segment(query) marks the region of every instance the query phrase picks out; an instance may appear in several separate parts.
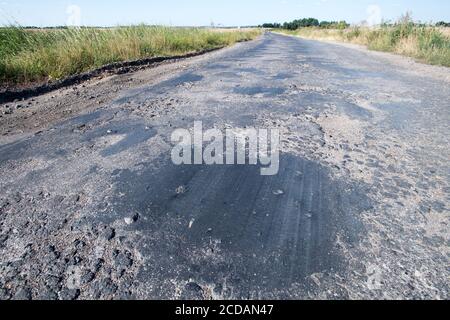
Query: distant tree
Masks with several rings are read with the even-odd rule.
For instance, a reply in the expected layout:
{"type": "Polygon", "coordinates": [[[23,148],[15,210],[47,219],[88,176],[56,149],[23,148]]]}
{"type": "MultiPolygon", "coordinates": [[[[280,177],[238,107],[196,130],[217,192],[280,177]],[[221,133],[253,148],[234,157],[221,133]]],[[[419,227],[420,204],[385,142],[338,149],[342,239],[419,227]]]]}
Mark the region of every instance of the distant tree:
{"type": "Polygon", "coordinates": [[[296,30],[300,28],[311,27],[342,29],[349,27],[349,24],[345,21],[339,21],[341,22],[333,21],[323,21],[319,22],[319,20],[314,18],[304,18],[300,19],[297,19],[290,22],[284,22],[283,24],[277,23],[265,23],[260,26],[266,28],[282,28],[288,30],[296,30]]]}
{"type": "Polygon", "coordinates": [[[343,30],[349,27],[351,25],[349,24],[345,21],[341,21],[337,23],[336,26],[337,29],[343,30]]]}
{"type": "Polygon", "coordinates": [[[438,27],[450,27],[450,22],[447,22],[442,21],[438,22],[435,24],[437,28],[438,27]]]}
{"type": "Polygon", "coordinates": [[[289,29],[287,30],[291,29],[291,24],[286,22],[284,23],[283,24],[282,28],[285,29],[289,29]]]}
{"type": "Polygon", "coordinates": [[[282,27],[280,23],[265,23],[261,26],[264,28],[280,28],[282,27]]]}
{"type": "Polygon", "coordinates": [[[334,21],[321,21],[319,26],[321,27],[319,28],[330,29],[345,29],[349,27],[350,25],[345,21],[338,21],[340,22],[334,21]]]}
{"type": "Polygon", "coordinates": [[[334,24],[337,22],[332,21],[321,21],[319,25],[321,29],[322,28],[326,29],[329,28],[334,24]]]}

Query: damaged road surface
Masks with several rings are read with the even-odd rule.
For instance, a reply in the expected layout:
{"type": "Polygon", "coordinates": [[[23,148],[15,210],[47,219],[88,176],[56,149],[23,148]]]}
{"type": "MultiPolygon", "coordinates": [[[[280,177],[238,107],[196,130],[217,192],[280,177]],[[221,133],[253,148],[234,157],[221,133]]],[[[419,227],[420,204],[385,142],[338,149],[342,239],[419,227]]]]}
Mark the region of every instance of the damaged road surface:
{"type": "Polygon", "coordinates": [[[268,33],[258,40],[150,70],[98,80],[31,99],[1,106],[0,128],[0,299],[379,299],[449,299],[449,206],[450,69],[421,65],[404,58],[341,45],[310,41],[268,33]],[[281,129],[280,173],[263,177],[257,165],[174,165],[171,160],[171,133],[177,128],[191,129],[195,121],[202,121],[205,129],[243,128],[248,127],[281,129]]]}

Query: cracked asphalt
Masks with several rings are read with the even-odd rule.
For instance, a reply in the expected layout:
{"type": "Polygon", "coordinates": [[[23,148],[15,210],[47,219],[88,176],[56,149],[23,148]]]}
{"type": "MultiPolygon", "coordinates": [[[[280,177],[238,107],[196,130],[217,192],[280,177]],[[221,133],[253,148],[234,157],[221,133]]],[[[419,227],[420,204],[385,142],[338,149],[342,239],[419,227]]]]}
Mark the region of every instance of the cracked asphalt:
{"type": "Polygon", "coordinates": [[[202,56],[127,75],[109,77],[0,107],[0,299],[449,299],[449,249],[450,69],[423,65],[398,56],[371,52],[353,46],[311,41],[266,32],[260,39],[202,56]],[[170,160],[171,134],[175,128],[190,128],[201,119],[205,128],[279,128],[282,134],[280,173],[276,176],[261,176],[258,166],[174,166],[170,160]]]}

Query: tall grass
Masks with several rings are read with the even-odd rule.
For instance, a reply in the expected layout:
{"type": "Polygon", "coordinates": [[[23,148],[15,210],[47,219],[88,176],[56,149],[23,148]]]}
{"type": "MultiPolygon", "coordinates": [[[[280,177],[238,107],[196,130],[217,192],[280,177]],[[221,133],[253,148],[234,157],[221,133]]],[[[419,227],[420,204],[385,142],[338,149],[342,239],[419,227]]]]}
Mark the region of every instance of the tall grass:
{"type": "Polygon", "coordinates": [[[373,50],[391,52],[415,58],[419,60],[430,64],[446,66],[450,67],[450,33],[444,28],[440,28],[429,26],[418,25],[407,21],[375,28],[361,27],[353,27],[342,30],[332,29],[304,28],[293,31],[279,30],[282,32],[307,38],[340,41],[364,45],[373,50]]]}
{"type": "Polygon", "coordinates": [[[225,31],[194,28],[176,28],[139,25],[104,29],[100,28],[60,29],[37,29],[33,30],[16,27],[0,28],[0,81],[4,83],[20,83],[50,79],[57,79],[82,72],[111,63],[150,57],[182,54],[229,45],[238,41],[253,39],[259,34],[259,30],[243,30],[225,31]]]}

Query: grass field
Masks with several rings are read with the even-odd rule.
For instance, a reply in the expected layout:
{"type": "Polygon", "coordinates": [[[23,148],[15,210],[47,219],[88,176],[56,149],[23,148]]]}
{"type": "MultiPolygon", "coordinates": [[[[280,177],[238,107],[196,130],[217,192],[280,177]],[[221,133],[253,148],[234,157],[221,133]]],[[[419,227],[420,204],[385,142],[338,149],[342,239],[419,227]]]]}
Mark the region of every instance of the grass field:
{"type": "Polygon", "coordinates": [[[4,84],[15,84],[58,79],[96,68],[111,63],[150,57],[176,55],[205,50],[228,45],[240,41],[253,39],[260,34],[260,30],[213,30],[198,28],[177,28],[139,25],[134,26],[103,29],[99,28],[62,29],[25,29],[18,27],[12,27],[0,28],[0,82],[4,84]]]}
{"type": "Polygon", "coordinates": [[[410,23],[398,23],[400,24],[375,28],[359,27],[351,27],[343,30],[331,29],[309,28],[301,28],[294,31],[284,30],[276,30],[280,32],[312,39],[340,41],[364,45],[373,50],[391,52],[411,57],[430,64],[450,67],[450,28],[441,28],[426,26],[420,26],[410,23]]]}

